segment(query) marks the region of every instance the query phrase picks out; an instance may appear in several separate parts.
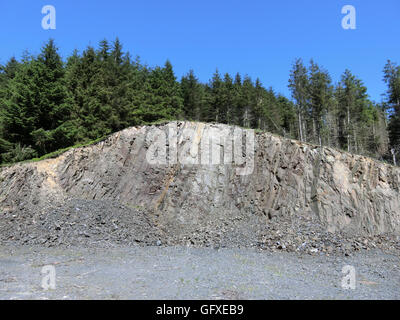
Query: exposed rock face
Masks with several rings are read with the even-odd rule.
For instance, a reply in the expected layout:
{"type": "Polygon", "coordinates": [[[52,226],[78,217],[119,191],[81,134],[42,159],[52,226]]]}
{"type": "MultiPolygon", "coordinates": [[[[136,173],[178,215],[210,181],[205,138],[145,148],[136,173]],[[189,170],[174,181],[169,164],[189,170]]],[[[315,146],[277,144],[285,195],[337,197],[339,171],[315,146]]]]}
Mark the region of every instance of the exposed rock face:
{"type": "Polygon", "coordinates": [[[92,146],[71,150],[57,158],[34,163],[18,164],[1,170],[0,177],[0,220],[12,215],[22,215],[26,212],[48,212],[50,208],[60,206],[72,199],[107,201],[145,212],[155,228],[166,237],[173,237],[174,242],[207,242],[208,237],[239,243],[246,238],[258,241],[283,224],[295,234],[297,225],[306,225],[324,232],[364,236],[383,234],[400,235],[400,169],[368,158],[338,151],[330,148],[321,148],[265,133],[259,133],[223,125],[186,122],[170,123],[170,124],[129,128],[113,135],[104,141],[92,146]],[[274,228],[268,229],[275,220],[274,228]]]}

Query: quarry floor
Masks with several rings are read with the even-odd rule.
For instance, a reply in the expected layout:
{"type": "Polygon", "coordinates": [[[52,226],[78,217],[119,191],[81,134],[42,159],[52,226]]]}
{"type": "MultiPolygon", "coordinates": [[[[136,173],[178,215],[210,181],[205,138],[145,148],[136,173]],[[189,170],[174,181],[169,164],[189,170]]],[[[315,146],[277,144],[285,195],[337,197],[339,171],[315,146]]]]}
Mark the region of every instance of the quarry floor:
{"type": "Polygon", "coordinates": [[[255,249],[224,249],[177,247],[117,247],[104,249],[96,248],[46,248],[30,246],[8,246],[0,246],[0,299],[212,299],[390,299],[400,299],[400,256],[380,251],[361,251],[349,256],[338,256],[316,255],[282,252],[268,252],[255,249]],[[46,290],[42,289],[42,267],[53,264],[55,272],[55,289],[46,290]],[[341,269],[347,265],[353,266],[355,271],[355,289],[342,289],[342,278],[346,276],[341,269]]]}

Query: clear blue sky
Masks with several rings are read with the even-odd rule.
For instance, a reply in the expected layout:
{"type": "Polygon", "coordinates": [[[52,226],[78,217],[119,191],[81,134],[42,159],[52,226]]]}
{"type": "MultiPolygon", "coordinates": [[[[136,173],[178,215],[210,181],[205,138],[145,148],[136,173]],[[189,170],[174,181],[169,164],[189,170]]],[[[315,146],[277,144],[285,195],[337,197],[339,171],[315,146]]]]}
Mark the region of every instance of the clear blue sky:
{"type": "Polygon", "coordinates": [[[113,39],[118,36],[126,49],[151,66],[163,64],[169,58],[179,78],[191,68],[202,81],[208,81],[217,67],[222,72],[249,74],[253,78],[259,77],[266,87],[272,86],[275,90],[289,96],[287,82],[291,64],[297,56],[308,62],[311,58],[329,70],[334,81],[338,80],[342,72],[347,68],[362,79],[368,88],[371,98],[379,102],[386,88],[382,80],[382,70],[388,58],[400,64],[400,0],[394,0],[273,0],[224,1],[220,0],[183,1],[169,0],[115,0],[111,1],[99,0],[45,0],[1,0],[0,7],[1,17],[0,21],[1,39],[0,63],[4,63],[13,55],[19,58],[25,49],[35,54],[39,52],[40,48],[50,37],[54,38],[64,58],[75,49],[82,50],[89,44],[96,45],[102,38],[113,39]],[[341,8],[347,4],[353,5],[357,12],[357,30],[344,30],[341,26],[341,8]],[[44,5],[52,5],[56,8],[57,30],[43,30],[41,26],[42,15],[41,10],[44,5]]]}

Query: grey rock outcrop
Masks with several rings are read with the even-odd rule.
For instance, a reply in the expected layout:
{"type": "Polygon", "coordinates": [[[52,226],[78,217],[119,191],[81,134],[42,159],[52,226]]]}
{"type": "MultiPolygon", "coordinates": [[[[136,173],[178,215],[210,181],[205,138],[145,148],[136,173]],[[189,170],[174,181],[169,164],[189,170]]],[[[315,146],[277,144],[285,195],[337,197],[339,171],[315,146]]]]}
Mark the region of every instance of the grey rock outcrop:
{"type": "Polygon", "coordinates": [[[103,201],[120,204],[128,208],[144,212],[165,243],[206,243],[211,239],[215,242],[237,243],[258,242],[273,238],[271,233],[292,233],[295,238],[297,227],[308,228],[312,234],[316,230],[330,235],[341,234],[364,237],[387,234],[400,236],[400,169],[363,156],[354,155],[329,148],[322,148],[265,133],[254,132],[220,124],[209,124],[189,122],[177,122],[168,124],[127,128],[94,145],[70,150],[56,158],[34,163],[18,164],[2,169],[0,173],[0,222],[11,215],[23,217],[24,212],[49,212],[49,208],[60,207],[72,199],[103,201]],[[254,133],[254,151],[251,141],[254,133]],[[223,138],[215,142],[215,136],[223,138]],[[240,156],[241,163],[234,156],[240,156]]]}

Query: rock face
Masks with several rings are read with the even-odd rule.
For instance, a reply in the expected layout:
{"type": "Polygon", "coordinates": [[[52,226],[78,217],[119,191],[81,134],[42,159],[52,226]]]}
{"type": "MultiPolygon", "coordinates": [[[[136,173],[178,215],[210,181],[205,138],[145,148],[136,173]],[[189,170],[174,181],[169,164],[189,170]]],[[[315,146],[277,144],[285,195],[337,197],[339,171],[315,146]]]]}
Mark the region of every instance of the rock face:
{"type": "Polygon", "coordinates": [[[295,238],[298,228],[309,233],[318,232],[333,237],[338,234],[365,237],[379,235],[400,235],[400,169],[371,159],[328,148],[323,148],[271,135],[219,124],[209,124],[189,122],[173,122],[168,124],[128,128],[95,145],[71,150],[56,158],[34,163],[19,164],[2,169],[0,173],[0,233],[2,223],[11,217],[18,220],[20,230],[27,226],[21,219],[30,212],[29,225],[35,225],[35,215],[47,214],[73,200],[96,201],[116,203],[128,209],[143,212],[163,243],[202,243],[213,242],[241,244],[266,242],[284,238],[283,233],[292,233],[295,238]]]}

